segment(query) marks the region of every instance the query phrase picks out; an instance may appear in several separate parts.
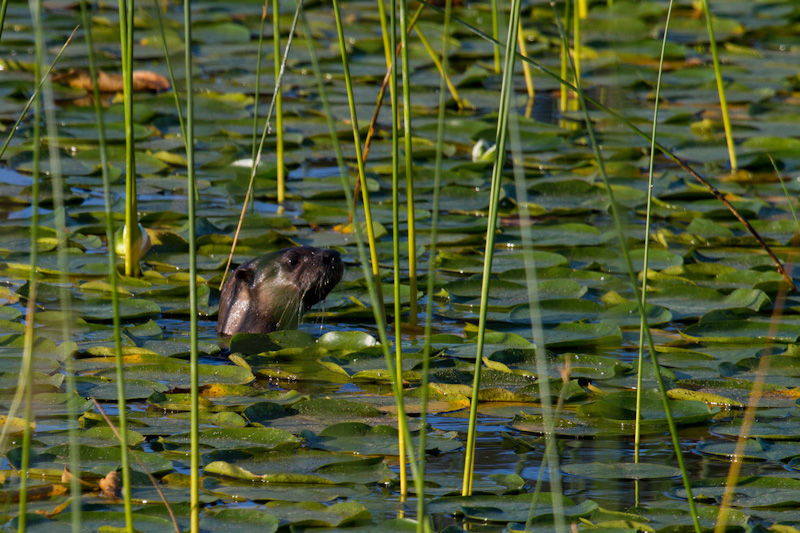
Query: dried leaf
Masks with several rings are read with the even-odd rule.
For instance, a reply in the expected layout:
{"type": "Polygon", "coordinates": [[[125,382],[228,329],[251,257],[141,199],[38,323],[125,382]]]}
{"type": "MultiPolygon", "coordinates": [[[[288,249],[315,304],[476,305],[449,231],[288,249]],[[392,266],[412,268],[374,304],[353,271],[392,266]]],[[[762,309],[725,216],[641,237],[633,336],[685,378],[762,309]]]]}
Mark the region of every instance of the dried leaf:
{"type": "MultiPolygon", "coordinates": [[[[133,90],[137,92],[144,91],[150,91],[157,92],[167,90],[170,85],[166,78],[153,71],[133,71],[133,90]]],[[[73,68],[65,73],[54,73],[51,78],[54,82],[89,91],[93,89],[90,72],[86,69],[73,68]]],[[[119,74],[109,74],[99,69],[97,77],[98,87],[101,92],[123,92],[123,76],[119,74]]]]}
{"type": "Polygon", "coordinates": [[[109,498],[121,498],[121,477],[118,471],[111,471],[105,478],[101,479],[98,483],[103,495],[109,498]]]}

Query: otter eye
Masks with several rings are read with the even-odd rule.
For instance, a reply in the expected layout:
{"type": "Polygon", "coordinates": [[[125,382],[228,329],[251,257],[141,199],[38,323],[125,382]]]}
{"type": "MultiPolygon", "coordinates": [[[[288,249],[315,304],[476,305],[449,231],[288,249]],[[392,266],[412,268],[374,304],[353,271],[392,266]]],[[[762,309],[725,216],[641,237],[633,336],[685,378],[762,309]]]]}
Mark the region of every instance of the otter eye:
{"type": "Polygon", "coordinates": [[[299,264],[299,260],[298,257],[294,256],[290,256],[292,257],[289,257],[288,261],[291,266],[296,266],[299,264]]]}

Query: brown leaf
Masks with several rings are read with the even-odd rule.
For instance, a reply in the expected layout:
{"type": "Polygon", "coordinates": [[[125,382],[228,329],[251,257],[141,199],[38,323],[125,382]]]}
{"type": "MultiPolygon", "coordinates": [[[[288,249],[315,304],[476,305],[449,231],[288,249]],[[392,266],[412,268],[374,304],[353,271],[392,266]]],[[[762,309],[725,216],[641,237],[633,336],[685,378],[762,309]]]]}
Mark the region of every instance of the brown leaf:
{"type": "MultiPolygon", "coordinates": [[[[150,71],[134,71],[132,77],[134,91],[149,91],[158,92],[169,89],[169,82],[165,77],[150,71]]],[[[93,89],[91,76],[89,71],[85,69],[72,68],[65,73],[52,73],[52,81],[74,88],[83,89],[89,91],[93,89]]],[[[109,74],[99,69],[97,79],[98,87],[101,92],[123,92],[123,77],[119,74],[109,74]]]]}
{"type": "Polygon", "coordinates": [[[144,91],[146,90],[156,92],[164,91],[170,88],[169,81],[163,76],[151,71],[138,70],[133,72],[133,87],[134,91],[144,91]]]}
{"type": "Polygon", "coordinates": [[[50,518],[57,516],[66,510],[72,503],[72,498],[69,498],[49,511],[44,509],[41,509],[34,511],[38,514],[50,518]]]}
{"type": "Polygon", "coordinates": [[[115,499],[121,497],[121,475],[116,471],[111,471],[107,476],[99,481],[99,486],[104,496],[115,499]]]}
{"type": "MultiPolygon", "coordinates": [[[[73,474],[71,472],[65,464],[62,474],[61,479],[62,483],[69,484],[73,478],[77,477],[73,474]]],[[[93,484],[78,478],[79,483],[85,487],[94,488],[93,484]]]]}
{"type": "MultiPolygon", "coordinates": [[[[27,494],[27,501],[43,500],[62,495],[68,492],[68,487],[55,484],[47,484],[34,487],[28,489],[27,494]]],[[[2,493],[0,493],[0,499],[4,500],[8,499],[13,502],[19,502],[20,495],[20,491],[15,490],[2,493]]]]}

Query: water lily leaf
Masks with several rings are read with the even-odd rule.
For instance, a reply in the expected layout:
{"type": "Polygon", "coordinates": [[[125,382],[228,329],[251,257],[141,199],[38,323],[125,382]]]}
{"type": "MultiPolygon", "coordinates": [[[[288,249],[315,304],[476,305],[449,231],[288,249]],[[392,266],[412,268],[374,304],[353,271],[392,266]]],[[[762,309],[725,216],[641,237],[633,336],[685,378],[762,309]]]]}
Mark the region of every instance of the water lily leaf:
{"type": "MultiPolygon", "coordinates": [[[[82,470],[81,474],[90,473],[103,477],[110,471],[119,469],[120,460],[120,448],[118,444],[106,447],[94,447],[79,444],[77,448],[82,470]]],[[[143,463],[148,472],[154,475],[161,475],[172,471],[173,467],[171,462],[158,454],[148,453],[138,450],[128,450],[130,467],[133,471],[144,473],[143,467],[137,462],[136,457],[143,463]]],[[[68,444],[49,447],[31,463],[38,469],[53,469],[59,477],[63,469],[63,464],[69,464],[70,448],[68,444]]]]}
{"type": "Polygon", "coordinates": [[[259,402],[251,405],[244,410],[243,413],[251,423],[263,425],[269,421],[278,418],[288,416],[292,413],[282,406],[272,402],[259,402]]]}
{"type": "MultiPolygon", "coordinates": [[[[112,429],[106,426],[102,427],[99,426],[87,429],[79,434],[79,443],[86,446],[97,446],[99,447],[108,446],[119,443],[120,441],[112,429]]],[[[61,444],[68,444],[69,440],[69,436],[66,432],[60,433],[51,432],[41,436],[41,438],[36,439],[43,444],[49,446],[55,446],[61,444]]],[[[129,428],[127,432],[127,446],[132,447],[139,446],[144,440],[144,436],[137,432],[129,428]]]]}
{"type": "MultiPolygon", "coordinates": [[[[575,503],[567,496],[546,492],[541,492],[537,494],[492,495],[448,496],[435,498],[429,502],[429,513],[464,514],[464,509],[486,508],[496,511],[506,511],[510,514],[524,511],[526,515],[523,520],[527,520],[527,512],[533,502],[537,509],[546,512],[552,512],[552,505],[554,500],[559,500],[562,506],[571,506],[575,503]]],[[[501,520],[506,522],[511,520],[501,520]]]]}
{"type": "Polygon", "coordinates": [[[677,400],[693,400],[702,401],[708,404],[715,405],[721,405],[729,407],[746,407],[744,403],[720,395],[707,392],[691,390],[679,388],[675,388],[667,391],[667,396],[672,399],[677,400]]]}
{"type": "MultiPolygon", "coordinates": [[[[72,311],[87,320],[108,321],[112,320],[114,316],[113,308],[111,300],[99,299],[91,299],[87,300],[72,300],[72,311]]],[[[161,314],[161,308],[155,303],[151,301],[143,299],[119,299],[119,317],[126,320],[157,316],[161,314]]]]}
{"type": "MultiPolygon", "coordinates": [[[[684,261],[682,257],[668,250],[654,249],[651,248],[648,253],[648,268],[654,270],[662,270],[671,267],[682,265],[684,261]]],[[[619,273],[627,272],[627,266],[619,253],[612,256],[599,262],[603,269],[610,272],[619,273]]],[[[630,258],[634,272],[640,272],[643,266],[644,252],[642,248],[630,250],[630,258]]]]}
{"type": "Polygon", "coordinates": [[[516,414],[512,421],[508,424],[510,428],[520,431],[531,433],[542,434],[550,432],[560,436],[581,438],[582,437],[594,437],[600,435],[609,433],[608,429],[603,428],[586,420],[577,419],[573,416],[569,417],[562,416],[554,420],[554,424],[551,428],[546,425],[542,416],[523,413],[516,414]]]}
{"type": "MultiPolygon", "coordinates": [[[[775,420],[767,422],[754,422],[748,429],[743,436],[746,438],[755,438],[777,440],[800,440],[800,429],[795,419],[787,419],[783,420],[775,420]]],[[[741,420],[735,420],[737,421],[727,422],[716,424],[710,428],[710,431],[718,435],[729,437],[739,437],[742,432],[742,427],[741,420]]]]}
{"type": "Polygon", "coordinates": [[[676,320],[693,317],[699,317],[710,311],[722,309],[739,308],[746,308],[757,311],[769,303],[771,299],[761,290],[737,289],[727,295],[713,289],[688,285],[665,289],[648,295],[647,301],[668,308],[676,320]]]}
{"type": "MultiPolygon", "coordinates": [[[[172,338],[167,340],[153,339],[146,340],[141,343],[141,348],[157,354],[163,357],[178,358],[188,358],[191,352],[191,345],[189,339],[179,338],[172,338]]],[[[205,355],[214,355],[220,352],[220,348],[216,343],[200,340],[198,343],[198,353],[205,355]]]]}
{"type": "MultiPolygon", "coordinates": [[[[75,413],[81,413],[92,409],[93,405],[92,401],[77,394],[73,394],[58,392],[43,392],[33,396],[32,410],[38,417],[50,417],[63,416],[75,413]]],[[[2,401],[3,406],[8,408],[8,402],[2,401]]],[[[25,402],[19,408],[24,409],[25,402]]]]}
{"type": "Polygon", "coordinates": [[[250,42],[250,33],[248,29],[240,24],[229,22],[214,24],[200,24],[192,31],[192,36],[195,41],[205,44],[213,44],[243,42],[250,42]]]}
{"type": "Polygon", "coordinates": [[[797,448],[796,444],[787,442],[773,442],[760,439],[748,439],[745,446],[743,453],[737,455],[736,450],[737,442],[704,443],[697,445],[697,450],[701,453],[713,456],[722,457],[727,460],[731,460],[735,457],[742,461],[779,461],[786,462],[800,454],[797,448]]]}
{"type": "Polygon", "coordinates": [[[357,351],[377,344],[377,340],[370,335],[362,332],[352,331],[331,331],[319,338],[317,342],[320,347],[330,350],[357,351]]]}
{"type": "MultiPolygon", "coordinates": [[[[654,531],[672,531],[690,529],[694,528],[694,518],[685,512],[685,502],[678,501],[675,505],[669,506],[663,503],[658,507],[649,508],[646,513],[647,517],[642,520],[645,532],[650,528],[654,531]]],[[[719,509],[715,506],[697,505],[696,510],[702,529],[713,529],[717,522],[719,509]]],[[[751,518],[749,513],[745,513],[738,509],[730,509],[728,517],[728,527],[746,528],[751,518]]],[[[615,524],[618,528],[621,524],[624,528],[628,527],[627,523],[615,524]]]]}
{"type": "Polygon", "coordinates": [[[266,507],[269,512],[280,519],[282,523],[288,523],[295,527],[341,527],[350,523],[371,518],[370,512],[361,504],[357,502],[340,502],[330,506],[314,502],[293,503],[289,502],[269,502],[266,507]]]}
{"type": "MultiPolygon", "coordinates": [[[[36,392],[54,392],[60,388],[65,378],[63,374],[58,374],[50,375],[39,372],[33,372],[32,379],[32,384],[36,392]]],[[[19,379],[19,372],[4,372],[0,374],[0,392],[10,392],[17,389],[19,379]]]]}
{"type": "MultiPolygon", "coordinates": [[[[750,508],[778,508],[797,505],[800,500],[800,481],[788,477],[766,476],[752,476],[750,477],[742,477],[736,480],[736,489],[731,502],[731,506],[750,508]]],[[[725,490],[726,482],[724,478],[715,478],[713,479],[696,480],[692,485],[693,494],[700,494],[719,503],[725,490]]],[[[677,487],[669,491],[673,496],[684,499],[686,498],[685,488],[677,487]]]]}
{"type": "MultiPolygon", "coordinates": [[[[561,324],[595,318],[605,310],[605,306],[589,300],[546,300],[537,303],[539,318],[542,324],[561,324]]],[[[531,311],[529,305],[524,305],[515,308],[510,312],[509,317],[510,321],[517,323],[530,323],[531,319],[531,311]]]]}
{"type": "MultiPolygon", "coordinates": [[[[565,373],[571,378],[605,379],[617,376],[628,370],[630,366],[615,359],[607,357],[569,353],[547,357],[547,365],[550,378],[562,378],[565,373]]],[[[488,359],[502,363],[510,369],[524,370],[532,375],[537,375],[538,371],[535,353],[531,350],[506,350],[493,353],[488,359]]]]}
{"type": "MultiPolygon", "coordinates": [[[[464,274],[478,274],[483,272],[483,261],[475,257],[457,254],[452,254],[441,251],[439,255],[439,269],[446,271],[464,274]]],[[[492,265],[492,272],[501,273],[512,268],[516,269],[525,264],[523,254],[495,254],[492,265]]],[[[566,265],[567,261],[563,255],[548,252],[534,251],[533,256],[538,268],[547,268],[562,265],[566,265]]]]}
{"type": "MultiPolygon", "coordinates": [[[[625,391],[606,395],[596,401],[585,404],[578,407],[578,412],[585,415],[601,418],[605,421],[618,424],[632,424],[636,416],[636,392],[625,391]]],[[[719,411],[719,408],[710,408],[704,402],[694,401],[679,401],[669,400],[669,404],[675,424],[692,424],[706,421],[719,411]]],[[[651,392],[642,394],[640,417],[642,426],[665,426],[667,422],[662,401],[656,393],[651,392]]]]}
{"type": "MultiPolygon", "coordinates": [[[[138,379],[162,382],[168,383],[172,387],[185,387],[189,385],[190,377],[188,364],[165,363],[161,364],[135,365],[125,368],[126,379],[138,379]]],[[[241,384],[248,383],[255,378],[249,370],[235,366],[207,365],[198,365],[200,385],[215,383],[241,384]]],[[[99,372],[97,376],[115,379],[116,371],[112,369],[99,372]]]]}
{"type": "MultiPolygon", "coordinates": [[[[22,355],[8,355],[0,353],[0,373],[11,372],[19,372],[22,368],[22,355]]],[[[61,363],[55,359],[43,359],[35,358],[32,362],[33,369],[37,372],[44,374],[52,374],[61,368],[61,363]]]]}
{"type": "MultiPolygon", "coordinates": [[[[228,449],[257,448],[273,449],[289,443],[299,444],[299,439],[287,431],[273,428],[214,428],[201,431],[199,435],[199,443],[204,446],[222,450],[228,449]]],[[[185,449],[191,441],[190,433],[185,433],[166,437],[160,440],[170,449],[185,449]]]]}
{"type": "MultiPolygon", "coordinates": [[[[614,324],[620,327],[639,327],[641,320],[638,305],[634,302],[627,302],[610,308],[600,315],[600,322],[614,324]]],[[[650,327],[665,324],[673,320],[673,315],[669,310],[657,305],[648,303],[645,308],[647,323],[650,327]]]]}
{"type": "MultiPolygon", "coordinates": [[[[77,176],[82,176],[91,174],[95,171],[91,166],[77,159],[61,153],[57,158],[60,172],[64,175],[77,176]]],[[[17,170],[30,174],[33,172],[33,156],[32,152],[23,152],[11,158],[8,165],[17,170]]],[[[40,160],[40,171],[48,176],[52,172],[50,158],[45,158],[40,160]]]]}
{"type": "MultiPolygon", "coordinates": [[[[228,452],[228,461],[217,460],[209,462],[204,469],[207,474],[213,474],[237,479],[275,483],[303,483],[326,484],[349,483],[379,483],[389,481],[397,477],[383,462],[381,457],[362,459],[351,456],[319,451],[271,451],[264,453],[259,453],[257,457],[243,452],[228,452]]],[[[210,454],[209,459],[213,459],[214,455],[210,454]]]]}
{"type": "Polygon", "coordinates": [[[222,494],[234,501],[252,501],[257,502],[274,500],[304,502],[330,502],[340,498],[357,498],[365,496],[369,492],[367,488],[361,485],[305,485],[291,483],[285,484],[254,484],[249,481],[240,481],[232,479],[224,479],[207,476],[202,479],[203,488],[215,494],[222,494]]]}
{"type": "MultiPolygon", "coordinates": [[[[108,272],[108,262],[107,257],[101,255],[79,254],[76,253],[67,255],[67,263],[65,271],[71,275],[106,276],[108,272]]],[[[37,256],[36,269],[38,273],[55,276],[59,276],[61,272],[58,264],[58,260],[55,254],[42,254],[37,256]]],[[[14,260],[6,263],[5,267],[10,270],[18,272],[26,276],[30,269],[30,262],[27,254],[15,254],[14,260]]]]}
{"type": "Polygon", "coordinates": [[[606,463],[594,462],[581,464],[571,464],[562,466],[562,471],[570,475],[595,479],[651,479],[672,478],[680,476],[680,470],[669,465],[649,463],[606,463]]]}
{"type": "Polygon", "coordinates": [[[767,322],[756,322],[747,320],[699,322],[680,331],[682,336],[694,342],[741,343],[759,344],[768,341],[788,343],[797,341],[800,336],[800,325],[784,324],[773,325],[767,322]]]}
{"type": "MultiPolygon", "coordinates": [[[[379,381],[384,382],[390,379],[390,374],[387,369],[385,357],[379,353],[356,352],[340,356],[329,356],[319,359],[319,363],[330,371],[349,377],[356,381],[379,381]]],[[[421,356],[417,354],[404,354],[402,361],[404,376],[422,361],[421,356]]],[[[416,379],[410,375],[405,379],[416,379]]]]}
{"type": "Polygon", "coordinates": [[[330,417],[338,416],[341,417],[375,417],[383,415],[380,411],[371,406],[364,403],[341,399],[336,400],[325,398],[320,398],[308,399],[304,398],[292,405],[292,409],[301,414],[308,415],[318,415],[330,417]]]}
{"type": "Polygon", "coordinates": [[[618,326],[612,324],[592,323],[594,324],[571,323],[561,324],[555,327],[545,328],[544,333],[544,341],[547,347],[561,347],[565,348],[575,346],[598,345],[617,345],[621,343],[622,339],[622,333],[618,326]]]}
{"type": "Polygon", "coordinates": [[[222,509],[216,512],[206,513],[203,517],[204,524],[209,524],[213,530],[222,532],[229,531],[236,531],[242,533],[256,533],[260,532],[273,533],[280,527],[280,520],[275,516],[256,509],[229,508],[231,509],[222,509]]]}
{"type": "MultiPolygon", "coordinates": [[[[306,431],[301,434],[311,448],[336,452],[348,452],[363,455],[395,455],[399,454],[398,441],[398,429],[389,426],[381,425],[373,427],[362,423],[344,422],[327,427],[317,435],[306,431]]],[[[432,435],[426,439],[426,451],[433,451],[446,452],[455,450],[463,447],[462,443],[456,439],[439,437],[432,435]]],[[[419,437],[412,436],[412,442],[418,444],[419,437]]]]}
{"type": "MultiPolygon", "coordinates": [[[[528,519],[531,511],[518,503],[516,507],[512,508],[500,500],[500,505],[488,506],[463,506],[462,511],[465,516],[474,520],[482,520],[490,522],[498,522],[502,523],[523,521],[528,519]]],[[[564,507],[560,510],[563,516],[573,519],[589,515],[598,508],[597,503],[591,500],[585,500],[577,505],[564,507]]],[[[553,508],[542,505],[536,507],[533,512],[533,518],[539,522],[553,518],[554,514],[553,508]]],[[[508,496],[498,496],[497,498],[508,498],[508,496]]]]}
{"type": "MultiPolygon", "coordinates": [[[[92,530],[101,531],[105,528],[112,528],[122,530],[126,527],[126,516],[125,512],[109,511],[91,511],[83,510],[80,515],[82,526],[92,530]]],[[[41,533],[56,533],[72,531],[73,514],[68,512],[56,515],[51,519],[40,515],[30,514],[26,522],[26,530],[41,533]]],[[[154,517],[134,512],[133,523],[134,530],[144,533],[156,533],[174,529],[172,521],[166,518],[154,517]]]]}
{"type": "Polygon", "coordinates": [[[242,333],[237,333],[230,339],[230,350],[234,353],[240,353],[246,355],[251,355],[280,349],[282,346],[272,341],[269,335],[264,334],[242,333]]]}
{"type": "MultiPolygon", "coordinates": [[[[721,373],[727,377],[706,379],[683,379],[676,382],[678,386],[731,399],[746,405],[750,405],[755,373],[746,371],[739,373],[728,363],[721,363],[720,368],[721,373]],[[736,379],[740,376],[748,379],[736,379]]],[[[792,407],[797,397],[792,390],[784,386],[767,382],[762,384],[763,394],[759,395],[759,407],[792,407]]],[[[791,381],[791,376],[784,376],[770,376],[769,380],[782,381],[780,380],[791,381]]]]}
{"type": "Polygon", "coordinates": [[[614,235],[610,233],[603,233],[595,227],[580,223],[565,223],[567,224],[536,225],[531,228],[532,239],[535,244],[539,246],[557,246],[561,245],[578,246],[595,246],[600,245],[614,238],[614,235]]]}

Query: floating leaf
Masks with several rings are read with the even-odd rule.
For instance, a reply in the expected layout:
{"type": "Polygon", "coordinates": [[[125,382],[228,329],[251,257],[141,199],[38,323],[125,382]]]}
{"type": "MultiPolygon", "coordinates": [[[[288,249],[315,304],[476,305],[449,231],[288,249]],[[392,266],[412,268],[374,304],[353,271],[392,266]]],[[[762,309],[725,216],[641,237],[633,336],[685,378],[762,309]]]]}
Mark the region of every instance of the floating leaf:
{"type": "Polygon", "coordinates": [[[596,462],[585,464],[571,464],[562,466],[562,471],[571,475],[593,479],[648,479],[671,478],[680,476],[680,470],[669,465],[649,463],[627,463],[623,462],[613,463],[605,463],[596,462]]]}

